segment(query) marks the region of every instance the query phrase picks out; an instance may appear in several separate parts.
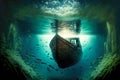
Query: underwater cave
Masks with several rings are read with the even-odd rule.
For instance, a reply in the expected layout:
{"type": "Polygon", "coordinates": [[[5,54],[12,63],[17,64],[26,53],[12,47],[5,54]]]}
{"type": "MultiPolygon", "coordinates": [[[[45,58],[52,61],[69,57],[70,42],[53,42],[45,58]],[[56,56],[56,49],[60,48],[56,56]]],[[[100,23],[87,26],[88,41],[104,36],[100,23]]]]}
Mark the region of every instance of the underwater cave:
{"type": "Polygon", "coordinates": [[[0,3],[0,43],[0,80],[119,80],[120,78],[118,74],[120,74],[120,56],[119,51],[120,39],[119,35],[120,31],[119,13],[119,2],[115,0],[90,0],[92,1],[86,0],[8,0],[1,0],[0,3]]]}

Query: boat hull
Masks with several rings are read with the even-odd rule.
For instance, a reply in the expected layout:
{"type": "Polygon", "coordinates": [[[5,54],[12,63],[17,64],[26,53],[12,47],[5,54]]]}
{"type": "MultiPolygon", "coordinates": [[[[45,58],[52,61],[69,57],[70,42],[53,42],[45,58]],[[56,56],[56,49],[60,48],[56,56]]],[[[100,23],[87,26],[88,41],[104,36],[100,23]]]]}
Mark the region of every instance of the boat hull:
{"type": "MultiPolygon", "coordinates": [[[[77,45],[77,46],[74,45],[68,41],[59,36],[60,35],[55,35],[53,39],[51,40],[50,45],[51,50],[54,58],[60,68],[65,68],[73,65],[77,63],[78,62],[80,57],[82,53],[81,45],[77,45]]],[[[76,38],[77,40],[79,39],[77,38],[76,38]]]]}

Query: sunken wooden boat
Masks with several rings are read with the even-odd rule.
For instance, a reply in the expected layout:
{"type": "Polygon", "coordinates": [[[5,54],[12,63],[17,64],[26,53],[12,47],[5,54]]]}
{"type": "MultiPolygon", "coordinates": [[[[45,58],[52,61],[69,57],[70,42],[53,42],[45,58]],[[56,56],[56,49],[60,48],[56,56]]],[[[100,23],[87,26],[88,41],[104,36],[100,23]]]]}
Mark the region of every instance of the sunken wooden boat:
{"type": "Polygon", "coordinates": [[[80,43],[79,38],[71,38],[67,39],[67,40],[63,38],[57,34],[53,37],[53,38],[50,43],[50,47],[54,58],[60,68],[64,68],[69,67],[77,63],[79,60],[82,53],[82,51],[80,43]]]}

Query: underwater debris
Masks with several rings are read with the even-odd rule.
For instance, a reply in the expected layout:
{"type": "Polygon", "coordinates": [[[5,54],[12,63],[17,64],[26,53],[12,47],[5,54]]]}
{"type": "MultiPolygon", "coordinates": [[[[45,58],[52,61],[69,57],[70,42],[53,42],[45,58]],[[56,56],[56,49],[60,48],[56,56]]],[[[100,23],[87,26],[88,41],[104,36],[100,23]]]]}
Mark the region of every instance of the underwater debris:
{"type": "Polygon", "coordinates": [[[58,71],[60,70],[56,68],[51,65],[48,65],[48,67],[56,71],[58,71]]]}
{"type": "Polygon", "coordinates": [[[43,59],[36,58],[35,62],[38,64],[40,64],[42,60],[43,59]]]}
{"type": "Polygon", "coordinates": [[[39,62],[42,64],[48,64],[45,62],[39,62]]]}
{"type": "Polygon", "coordinates": [[[55,69],[55,71],[59,71],[59,69],[55,69]]]}
{"type": "Polygon", "coordinates": [[[51,53],[46,54],[49,56],[50,54],[51,53]]]}
{"type": "Polygon", "coordinates": [[[24,55],[24,57],[26,57],[28,59],[31,57],[27,55],[24,55]]]}
{"type": "Polygon", "coordinates": [[[48,67],[47,66],[47,71],[50,72],[51,72],[50,68],[48,67]]]}
{"type": "Polygon", "coordinates": [[[54,69],[55,68],[51,65],[47,65],[50,67],[54,69]]]}
{"type": "Polygon", "coordinates": [[[33,54],[29,53],[25,54],[30,57],[37,57],[33,54]]]}
{"type": "Polygon", "coordinates": [[[50,57],[51,61],[52,60],[54,59],[50,57]]]}
{"type": "Polygon", "coordinates": [[[38,61],[42,61],[42,59],[38,58],[35,59],[38,61]]]}

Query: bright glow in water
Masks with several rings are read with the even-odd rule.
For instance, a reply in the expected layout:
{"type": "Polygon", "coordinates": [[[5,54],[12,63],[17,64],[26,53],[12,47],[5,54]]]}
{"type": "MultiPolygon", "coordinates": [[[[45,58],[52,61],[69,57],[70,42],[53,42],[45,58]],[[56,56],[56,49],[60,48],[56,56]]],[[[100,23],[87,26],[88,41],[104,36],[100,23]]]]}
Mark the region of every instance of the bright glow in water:
{"type": "MultiPolygon", "coordinates": [[[[92,36],[90,35],[79,35],[81,34],[77,35],[65,34],[63,34],[62,37],[65,38],[71,38],[78,37],[80,40],[81,45],[83,46],[86,41],[87,43],[88,44],[89,44],[89,40],[90,40],[92,36]]],[[[37,35],[38,38],[44,38],[42,39],[52,40],[52,38],[56,35],[54,34],[47,34],[45,35],[37,35]]],[[[41,43],[40,41],[39,43],[41,43]]]]}
{"type": "Polygon", "coordinates": [[[68,0],[70,1],[66,0],[63,0],[65,1],[61,2],[58,0],[51,0],[53,1],[49,0],[50,1],[43,1],[43,4],[35,5],[36,8],[39,8],[39,5],[43,12],[44,12],[48,14],[50,14],[60,16],[62,17],[65,16],[78,14],[78,12],[81,6],[80,2],[73,0],[68,0]]]}

